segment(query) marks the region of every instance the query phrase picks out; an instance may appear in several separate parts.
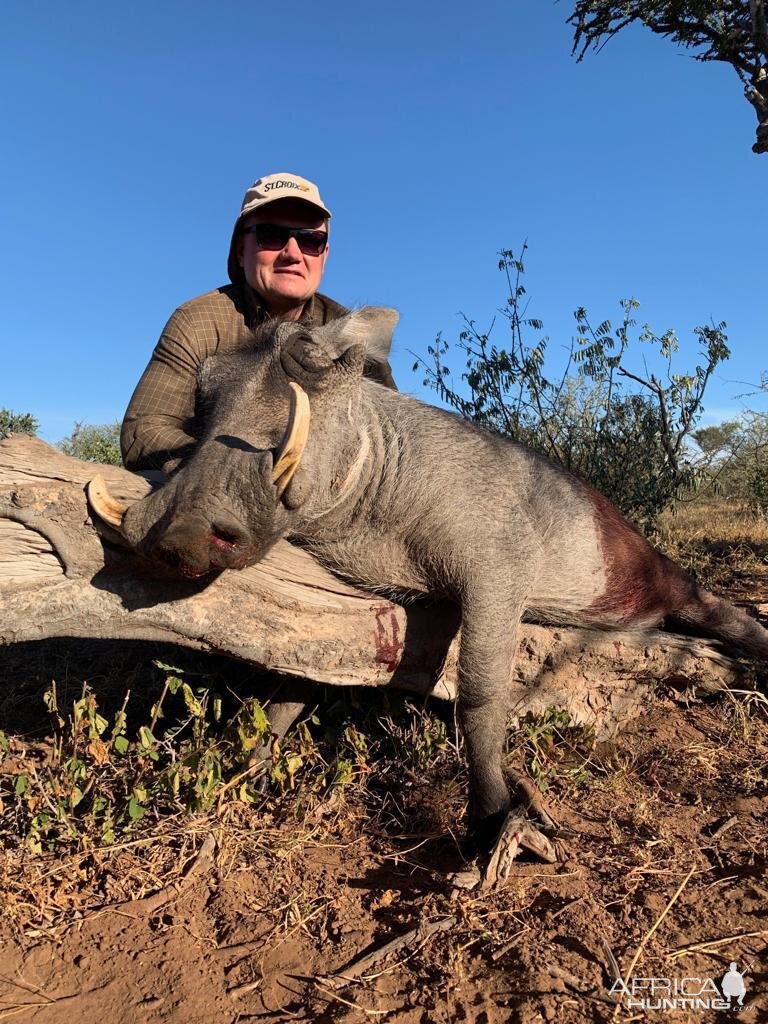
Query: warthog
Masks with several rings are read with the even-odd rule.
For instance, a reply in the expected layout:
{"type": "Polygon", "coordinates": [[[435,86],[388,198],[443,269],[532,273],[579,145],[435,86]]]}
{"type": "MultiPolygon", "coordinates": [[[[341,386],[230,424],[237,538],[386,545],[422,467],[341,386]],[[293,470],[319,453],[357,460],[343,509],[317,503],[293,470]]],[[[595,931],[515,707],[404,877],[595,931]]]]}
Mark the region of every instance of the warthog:
{"type": "Polygon", "coordinates": [[[297,323],[272,324],[244,351],[207,361],[200,374],[200,397],[205,413],[205,431],[193,456],[161,489],[127,509],[103,498],[97,510],[146,554],[173,563],[189,577],[252,564],[282,536],[297,540],[329,568],[357,585],[390,595],[439,594],[458,602],[462,616],[457,707],[469,761],[471,821],[476,835],[493,837],[510,806],[502,765],[509,695],[518,626],[523,614],[542,622],[628,628],[667,624],[715,637],[747,654],[768,658],[768,632],[744,613],[697,586],[679,566],[654,549],[599,493],[545,458],[443,411],[362,378],[365,355],[382,358],[388,353],[397,313],[369,306],[316,329],[297,323]]]}

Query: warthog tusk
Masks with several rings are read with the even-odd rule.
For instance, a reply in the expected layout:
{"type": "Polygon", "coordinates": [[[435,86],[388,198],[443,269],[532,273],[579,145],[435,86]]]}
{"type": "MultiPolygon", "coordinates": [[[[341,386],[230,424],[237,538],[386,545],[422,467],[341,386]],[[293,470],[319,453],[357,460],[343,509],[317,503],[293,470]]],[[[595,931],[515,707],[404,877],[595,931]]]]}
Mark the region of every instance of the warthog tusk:
{"type": "Polygon", "coordinates": [[[276,485],[279,498],[283,494],[298,466],[307,442],[310,423],[310,405],[308,396],[300,386],[294,382],[289,382],[291,393],[291,401],[288,424],[284,435],[276,451],[272,474],[272,481],[276,485]]]}
{"type": "Polygon", "coordinates": [[[104,521],[119,531],[122,531],[123,518],[130,505],[113,497],[110,493],[103,476],[99,474],[92,478],[86,485],[86,492],[89,503],[93,511],[104,521]]]}

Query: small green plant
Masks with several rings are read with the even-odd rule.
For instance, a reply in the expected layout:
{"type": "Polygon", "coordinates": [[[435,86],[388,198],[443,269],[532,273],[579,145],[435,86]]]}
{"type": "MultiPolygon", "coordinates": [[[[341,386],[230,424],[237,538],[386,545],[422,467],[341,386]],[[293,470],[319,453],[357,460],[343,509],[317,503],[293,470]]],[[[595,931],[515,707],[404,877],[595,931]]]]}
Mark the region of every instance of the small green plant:
{"type": "Polygon", "coordinates": [[[282,743],[272,738],[267,714],[256,698],[243,702],[229,720],[222,722],[222,699],[206,680],[196,680],[194,674],[157,660],[154,664],[163,674],[159,695],[142,722],[129,724],[129,692],[112,719],[102,714],[88,685],[67,708],[62,705],[54,682],[43,696],[51,721],[52,739],[47,757],[26,750],[22,741],[0,734],[0,808],[13,808],[13,816],[0,820],[0,837],[11,834],[35,854],[87,849],[124,842],[174,816],[207,813],[226,801],[254,805],[290,793],[296,816],[328,789],[344,789],[367,775],[369,741],[343,705],[332,710],[322,743],[315,738],[322,725],[314,715],[299,723],[282,743]],[[259,763],[249,763],[256,748],[271,750],[271,756],[259,763]],[[265,796],[259,785],[265,777],[270,781],[272,796],[265,796]]]}
{"type": "Polygon", "coordinates": [[[417,705],[407,699],[393,698],[390,713],[380,718],[379,723],[384,729],[393,749],[393,756],[402,764],[417,770],[429,770],[451,744],[448,727],[445,721],[431,708],[417,705]]]}
{"type": "Polygon", "coordinates": [[[298,723],[283,742],[273,744],[272,753],[271,779],[281,792],[291,792],[301,797],[295,810],[300,814],[305,802],[331,789],[343,790],[365,777],[369,769],[367,763],[369,740],[366,734],[350,720],[350,709],[346,701],[340,700],[325,710],[323,723],[315,714],[298,723]]]}
{"type": "Polygon", "coordinates": [[[341,735],[341,739],[333,765],[332,786],[343,787],[350,785],[359,775],[365,774],[368,770],[367,760],[368,748],[368,741],[365,735],[358,730],[356,726],[350,723],[345,726],[341,735]]]}
{"type": "Polygon", "coordinates": [[[541,791],[546,792],[555,778],[565,779],[571,785],[583,785],[589,777],[585,767],[589,759],[577,755],[580,748],[590,749],[594,744],[593,732],[585,727],[572,725],[570,713],[562,708],[550,707],[540,716],[527,716],[518,729],[518,739],[517,750],[521,749],[526,770],[541,791]]]}
{"type": "MultiPolygon", "coordinates": [[[[160,662],[154,663],[165,674],[161,692],[146,721],[136,726],[129,737],[127,711],[129,693],[111,722],[99,712],[95,696],[86,685],[68,709],[61,707],[55,682],[43,696],[52,724],[52,745],[45,763],[14,750],[19,767],[13,774],[3,772],[0,760],[0,802],[7,806],[12,800],[15,807],[15,827],[33,853],[59,851],[70,846],[81,850],[130,838],[139,823],[150,824],[165,816],[208,811],[216,801],[227,774],[242,768],[249,751],[236,721],[223,733],[219,726],[221,699],[207,686],[192,686],[178,669],[160,662]],[[175,696],[182,699],[168,728],[163,730],[167,700],[175,696]]],[[[267,720],[261,708],[249,708],[251,736],[256,721],[267,720]]],[[[6,736],[0,737],[0,757],[11,748],[6,736]]]]}

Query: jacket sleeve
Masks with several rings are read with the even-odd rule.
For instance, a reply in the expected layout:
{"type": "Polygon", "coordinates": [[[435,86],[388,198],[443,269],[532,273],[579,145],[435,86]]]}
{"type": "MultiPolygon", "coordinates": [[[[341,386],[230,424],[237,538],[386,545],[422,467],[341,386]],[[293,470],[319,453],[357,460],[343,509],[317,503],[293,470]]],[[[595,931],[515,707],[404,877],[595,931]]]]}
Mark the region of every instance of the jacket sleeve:
{"type": "Polygon", "coordinates": [[[169,474],[194,450],[198,440],[194,421],[197,371],[205,355],[184,310],[177,309],[166,325],[149,362],[132,396],[122,424],[121,445],[124,464],[129,470],[160,469],[169,474]]]}

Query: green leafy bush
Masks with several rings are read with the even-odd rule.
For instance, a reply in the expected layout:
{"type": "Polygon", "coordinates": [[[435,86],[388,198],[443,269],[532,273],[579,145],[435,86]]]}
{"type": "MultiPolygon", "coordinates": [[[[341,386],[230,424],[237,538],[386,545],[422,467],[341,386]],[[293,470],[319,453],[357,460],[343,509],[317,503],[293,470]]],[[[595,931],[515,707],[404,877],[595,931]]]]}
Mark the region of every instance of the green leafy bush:
{"type": "Polygon", "coordinates": [[[11,434],[21,434],[36,435],[39,425],[37,420],[32,414],[26,413],[17,413],[5,408],[0,408],[0,440],[11,434]]]}
{"type": "Polygon", "coordinates": [[[77,422],[71,435],[61,440],[58,446],[65,454],[86,461],[118,465],[122,464],[120,445],[120,422],[108,424],[92,425],[77,422]]]}
{"type": "Polygon", "coordinates": [[[439,335],[428,351],[429,362],[419,358],[413,369],[426,369],[424,384],[433,388],[446,403],[468,419],[545,454],[601,491],[626,515],[645,526],[652,525],[659,513],[697,480],[697,469],[688,440],[701,414],[704,391],[715,367],[729,356],[724,323],[694,328],[701,346],[702,363],[689,373],[673,372],[673,359],[679,345],[673,329],[657,335],[645,324],[632,340],[637,299],[622,300],[622,319],[616,328],[607,318],[594,327],[584,307],[575,311],[577,334],[568,351],[564,366],[554,367],[541,321],[527,316],[526,292],[523,282],[525,245],[519,259],[509,250],[500,252],[499,268],[505,275],[509,297],[502,312],[507,328],[507,345],[500,346],[490,339],[494,324],[485,334],[467,317],[458,339],[465,358],[464,386],[455,387],[446,360],[451,346],[439,335]],[[639,374],[628,368],[627,349],[641,345],[652,350],[650,362],[663,370],[639,374]]]}

